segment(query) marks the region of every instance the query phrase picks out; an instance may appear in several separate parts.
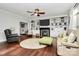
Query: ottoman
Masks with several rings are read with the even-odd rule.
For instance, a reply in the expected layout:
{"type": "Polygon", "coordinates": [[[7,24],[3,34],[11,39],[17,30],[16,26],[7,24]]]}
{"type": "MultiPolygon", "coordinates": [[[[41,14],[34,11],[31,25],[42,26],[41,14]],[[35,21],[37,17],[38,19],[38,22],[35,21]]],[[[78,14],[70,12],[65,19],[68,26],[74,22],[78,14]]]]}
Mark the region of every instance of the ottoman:
{"type": "Polygon", "coordinates": [[[40,45],[41,44],[52,45],[53,41],[53,38],[51,37],[44,37],[40,39],[39,40],[40,45]]]}

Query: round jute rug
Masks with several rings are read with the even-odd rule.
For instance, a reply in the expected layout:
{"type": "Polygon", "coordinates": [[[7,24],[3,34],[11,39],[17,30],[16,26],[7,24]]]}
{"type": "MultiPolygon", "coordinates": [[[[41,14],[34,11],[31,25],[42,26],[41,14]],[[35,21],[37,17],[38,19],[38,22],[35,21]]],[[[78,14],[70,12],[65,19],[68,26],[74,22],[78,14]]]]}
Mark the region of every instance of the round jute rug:
{"type": "Polygon", "coordinates": [[[27,39],[21,42],[20,45],[21,47],[29,49],[38,49],[46,47],[46,45],[40,45],[39,43],[39,39],[41,38],[29,38],[31,39],[27,39]]]}

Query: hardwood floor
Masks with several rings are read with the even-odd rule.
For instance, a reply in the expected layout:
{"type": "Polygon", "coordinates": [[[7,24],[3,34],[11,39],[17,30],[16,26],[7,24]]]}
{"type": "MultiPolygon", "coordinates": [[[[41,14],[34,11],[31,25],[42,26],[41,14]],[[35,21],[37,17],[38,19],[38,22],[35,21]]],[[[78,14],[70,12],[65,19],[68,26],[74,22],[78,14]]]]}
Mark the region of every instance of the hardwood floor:
{"type": "Polygon", "coordinates": [[[16,43],[1,43],[0,46],[0,56],[56,56],[57,55],[56,52],[56,40],[54,40],[54,42],[52,46],[48,46],[44,48],[40,49],[27,49],[20,47],[19,43],[15,42],[16,43]]]}

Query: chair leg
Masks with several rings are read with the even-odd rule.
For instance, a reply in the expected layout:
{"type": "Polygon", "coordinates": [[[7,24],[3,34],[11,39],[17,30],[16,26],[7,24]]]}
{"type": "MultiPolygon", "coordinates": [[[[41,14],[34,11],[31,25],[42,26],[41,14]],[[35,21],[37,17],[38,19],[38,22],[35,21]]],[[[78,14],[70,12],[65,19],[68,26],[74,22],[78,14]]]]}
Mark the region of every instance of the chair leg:
{"type": "Polygon", "coordinates": [[[18,39],[18,43],[22,42],[21,41],[19,36],[18,39]]]}
{"type": "Polygon", "coordinates": [[[18,43],[20,43],[20,40],[18,40],[18,43]]]}

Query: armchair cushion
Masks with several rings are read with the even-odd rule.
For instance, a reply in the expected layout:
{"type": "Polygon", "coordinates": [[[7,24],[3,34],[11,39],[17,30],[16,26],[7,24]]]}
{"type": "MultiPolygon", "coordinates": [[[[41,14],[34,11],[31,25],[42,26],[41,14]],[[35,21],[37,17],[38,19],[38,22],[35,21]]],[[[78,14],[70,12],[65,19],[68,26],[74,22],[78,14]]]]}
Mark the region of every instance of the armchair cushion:
{"type": "Polygon", "coordinates": [[[18,35],[16,34],[12,34],[7,36],[8,38],[13,37],[18,37],[18,35]]]}
{"type": "Polygon", "coordinates": [[[10,36],[16,37],[19,35],[17,34],[13,34],[10,36]]]}

